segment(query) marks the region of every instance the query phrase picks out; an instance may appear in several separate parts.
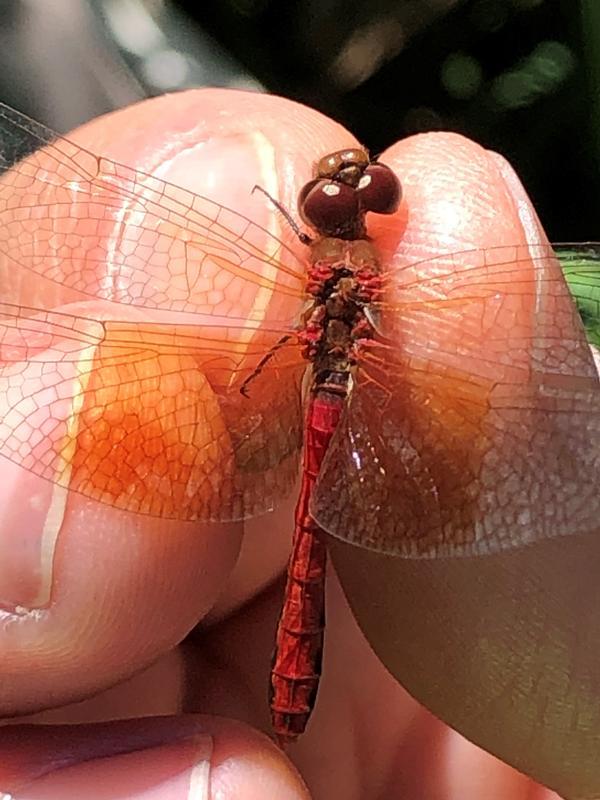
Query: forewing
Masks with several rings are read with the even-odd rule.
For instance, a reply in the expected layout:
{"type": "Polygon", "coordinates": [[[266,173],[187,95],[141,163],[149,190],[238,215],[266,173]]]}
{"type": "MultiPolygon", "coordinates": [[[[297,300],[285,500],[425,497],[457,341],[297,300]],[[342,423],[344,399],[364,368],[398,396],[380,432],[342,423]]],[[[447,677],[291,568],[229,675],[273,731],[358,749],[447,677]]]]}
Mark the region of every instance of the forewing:
{"type": "Polygon", "coordinates": [[[51,305],[91,298],[150,309],[263,319],[267,305],[271,319],[294,321],[303,292],[305,265],[279,239],[247,218],[212,201],[144,173],[93,154],[0,103],[0,288],[3,295],[27,292],[29,304],[38,305],[40,296],[51,305]]]}
{"type": "Polygon", "coordinates": [[[549,248],[519,246],[450,255],[408,266],[386,277],[385,295],[373,312],[379,328],[375,339],[362,346],[362,358],[347,412],[331,446],[321,472],[312,510],[318,523],[335,536],[371,549],[408,557],[458,556],[494,552],[557,536],[600,532],[600,386],[592,355],[556,258],[549,248]]]}

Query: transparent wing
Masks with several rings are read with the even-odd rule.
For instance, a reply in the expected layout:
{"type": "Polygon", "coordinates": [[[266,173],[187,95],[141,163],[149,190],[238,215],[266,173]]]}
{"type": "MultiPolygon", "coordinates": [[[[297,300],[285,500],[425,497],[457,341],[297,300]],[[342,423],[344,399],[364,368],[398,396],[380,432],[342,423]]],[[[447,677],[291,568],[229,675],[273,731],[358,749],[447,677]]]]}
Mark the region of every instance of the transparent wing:
{"type": "Polygon", "coordinates": [[[210,333],[195,326],[108,321],[102,322],[59,312],[48,312],[0,304],[0,455],[60,486],[124,510],[161,517],[190,520],[232,520],[262,513],[288,492],[297,477],[301,435],[300,382],[304,366],[298,348],[292,345],[275,347],[281,333],[258,328],[250,346],[245,339],[247,328],[210,329],[210,333]],[[247,397],[238,390],[269,350],[274,354],[248,384],[247,397]]]}
{"type": "Polygon", "coordinates": [[[86,496],[133,512],[183,519],[238,519],[266,510],[289,489],[297,475],[301,425],[299,385],[304,367],[292,329],[303,299],[304,263],[278,239],[240,214],[156,178],[96,156],[10,108],[0,104],[0,455],[41,477],[86,496]],[[238,390],[251,375],[246,398],[238,390]]]}
{"type": "Polygon", "coordinates": [[[5,298],[21,288],[28,275],[40,278],[33,301],[42,296],[52,305],[91,297],[144,308],[225,316],[240,316],[240,306],[262,320],[268,300],[270,320],[293,322],[303,295],[305,268],[297,255],[269,232],[234,211],[157,178],[97,156],[0,103],[0,290],[5,298]]]}
{"type": "MultiPolygon", "coordinates": [[[[551,248],[516,246],[448,255],[396,269],[386,276],[385,289],[374,312],[378,327],[376,339],[365,342],[350,404],[327,455],[314,497],[312,511],[318,523],[334,535],[361,546],[406,557],[473,555],[522,546],[541,539],[573,534],[600,533],[600,386],[597,372],[576,306],[572,301],[558,261],[551,248]]],[[[596,274],[595,261],[588,260],[584,275],[596,274]]]]}

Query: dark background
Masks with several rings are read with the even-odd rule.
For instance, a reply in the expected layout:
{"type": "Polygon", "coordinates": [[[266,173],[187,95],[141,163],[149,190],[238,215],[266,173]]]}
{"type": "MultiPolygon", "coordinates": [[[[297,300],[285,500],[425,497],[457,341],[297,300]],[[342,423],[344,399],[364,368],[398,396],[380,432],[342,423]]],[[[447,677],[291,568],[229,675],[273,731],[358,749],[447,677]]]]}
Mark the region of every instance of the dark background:
{"type": "Polygon", "coordinates": [[[552,240],[600,239],[600,111],[597,97],[600,87],[600,0],[290,0],[44,0],[0,0],[0,98],[62,132],[100,113],[151,95],[197,85],[236,86],[279,93],[316,107],[349,127],[374,153],[409,133],[435,129],[457,130],[504,154],[516,167],[534,201],[552,240]]]}

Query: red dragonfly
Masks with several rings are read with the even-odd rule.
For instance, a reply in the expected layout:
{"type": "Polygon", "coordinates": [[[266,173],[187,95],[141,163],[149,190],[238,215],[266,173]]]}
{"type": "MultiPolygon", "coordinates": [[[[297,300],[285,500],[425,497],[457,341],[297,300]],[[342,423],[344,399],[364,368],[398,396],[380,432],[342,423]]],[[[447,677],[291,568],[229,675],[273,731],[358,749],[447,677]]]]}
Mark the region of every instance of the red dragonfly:
{"type": "Polygon", "coordinates": [[[366,213],[393,213],[401,197],[397,176],[356,148],[324,157],[298,199],[302,218],[317,235],[300,234],[312,254],[308,268],[283,242],[235,211],[82,149],[6,106],[0,106],[0,286],[0,396],[6,408],[0,427],[0,456],[68,490],[132,513],[178,520],[221,521],[242,519],[269,511],[294,485],[303,451],[303,480],[271,682],[272,727],[280,743],[292,742],[304,729],[315,699],[324,626],[323,583],[326,553],[322,531],[363,547],[407,558],[473,555],[519,546],[545,538],[596,531],[600,514],[600,387],[593,357],[552,247],[505,245],[385,268],[366,235],[366,213]],[[103,314],[76,313],[72,304],[101,300],[103,314]],[[248,316],[236,318],[232,298],[250,299],[248,316]],[[309,369],[307,412],[302,411],[302,380],[309,369]]]}

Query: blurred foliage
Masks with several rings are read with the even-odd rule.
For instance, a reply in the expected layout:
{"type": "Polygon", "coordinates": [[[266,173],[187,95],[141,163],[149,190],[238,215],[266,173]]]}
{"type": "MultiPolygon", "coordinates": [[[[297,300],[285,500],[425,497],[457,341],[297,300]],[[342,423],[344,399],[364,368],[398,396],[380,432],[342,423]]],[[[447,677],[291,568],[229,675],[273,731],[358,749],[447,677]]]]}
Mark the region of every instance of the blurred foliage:
{"type": "Polygon", "coordinates": [[[566,246],[560,249],[559,257],[567,283],[574,298],[587,334],[588,340],[600,349],[600,250],[596,247],[572,247],[566,246]]]}
{"type": "Polygon", "coordinates": [[[597,210],[600,198],[598,162],[600,139],[593,130],[589,96],[599,93],[591,47],[584,48],[584,39],[597,41],[600,30],[588,16],[582,30],[582,8],[577,0],[449,0],[433,3],[422,0],[377,0],[369,3],[344,0],[205,0],[202,4],[179,0],[184,7],[270,90],[304,101],[343,122],[375,153],[403,135],[441,128],[459,131],[504,154],[516,166],[553,240],[600,238],[597,210]]]}
{"type": "Polygon", "coordinates": [[[150,95],[200,85],[236,86],[273,91],[304,102],[341,121],[375,154],[402,136],[435,129],[456,130],[505,155],[513,163],[533,199],[551,240],[600,239],[600,0],[288,0],[84,0],[50,0],[37,4],[27,0],[8,0],[0,17],[0,98],[62,132],[95,115],[150,95]]]}

